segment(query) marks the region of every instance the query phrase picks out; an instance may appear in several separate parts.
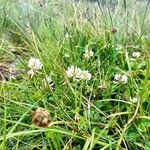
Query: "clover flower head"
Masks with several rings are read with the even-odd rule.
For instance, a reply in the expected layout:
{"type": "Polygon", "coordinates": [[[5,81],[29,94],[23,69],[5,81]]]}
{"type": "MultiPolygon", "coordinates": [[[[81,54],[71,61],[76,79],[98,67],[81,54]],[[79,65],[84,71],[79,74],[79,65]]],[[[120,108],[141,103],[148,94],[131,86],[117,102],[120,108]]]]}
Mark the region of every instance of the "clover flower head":
{"type": "Polygon", "coordinates": [[[121,84],[126,84],[128,80],[128,79],[127,75],[123,74],[116,74],[114,78],[114,82],[113,80],[114,84],[123,83],[121,84]]]}
{"type": "Polygon", "coordinates": [[[42,108],[38,108],[37,110],[33,112],[32,117],[32,123],[37,126],[40,127],[42,127],[47,128],[50,122],[49,116],[49,112],[46,110],[42,108]]]}
{"type": "Polygon", "coordinates": [[[91,72],[90,74],[88,70],[82,70],[78,67],[73,65],[71,67],[70,65],[66,71],[66,73],[67,77],[72,78],[74,79],[72,80],[82,80],[80,79],[86,80],[90,80],[92,75],[91,76],[91,72]]]}
{"type": "Polygon", "coordinates": [[[88,70],[83,70],[80,75],[80,79],[89,80],[90,80],[92,76],[91,73],[90,74],[88,70]]]}
{"type": "Polygon", "coordinates": [[[132,55],[134,58],[139,58],[141,55],[141,53],[139,52],[133,52],[132,55]]]}
{"type": "Polygon", "coordinates": [[[89,59],[89,58],[94,56],[94,52],[90,49],[87,49],[86,51],[85,49],[84,58],[89,59]]]}
{"type": "Polygon", "coordinates": [[[81,69],[73,65],[69,67],[68,68],[66,72],[66,74],[68,77],[79,78],[80,78],[80,75],[82,71],[81,70],[81,69]]]}
{"type": "Polygon", "coordinates": [[[31,57],[28,63],[28,67],[34,70],[38,70],[42,69],[42,64],[39,59],[32,57],[31,57]]]}

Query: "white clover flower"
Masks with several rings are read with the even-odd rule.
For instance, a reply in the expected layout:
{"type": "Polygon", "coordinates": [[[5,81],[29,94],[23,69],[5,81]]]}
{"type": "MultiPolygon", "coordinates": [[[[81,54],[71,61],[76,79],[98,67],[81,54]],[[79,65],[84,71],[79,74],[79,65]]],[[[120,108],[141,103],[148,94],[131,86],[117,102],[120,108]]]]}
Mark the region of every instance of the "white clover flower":
{"type": "Polygon", "coordinates": [[[68,68],[66,72],[66,75],[71,78],[71,77],[76,78],[80,78],[80,75],[82,71],[81,69],[73,65],[69,67],[68,68]]]}
{"type": "Polygon", "coordinates": [[[138,102],[138,98],[137,97],[131,98],[131,96],[129,100],[131,101],[129,102],[136,103],[138,102]]]}
{"type": "Polygon", "coordinates": [[[114,78],[114,82],[113,80],[114,84],[116,84],[121,83],[126,84],[128,80],[128,79],[127,75],[123,74],[124,75],[120,74],[116,74],[114,78]]]}
{"type": "Polygon", "coordinates": [[[91,73],[90,74],[88,70],[83,70],[80,75],[80,79],[89,80],[90,80],[92,76],[91,73]]]}
{"type": "Polygon", "coordinates": [[[32,57],[31,57],[28,63],[28,67],[34,70],[38,70],[42,69],[42,64],[39,59],[32,57]]]}
{"type": "Polygon", "coordinates": [[[139,58],[141,55],[141,53],[139,52],[133,52],[132,55],[134,58],[139,58]]]}
{"type": "Polygon", "coordinates": [[[85,53],[83,54],[84,56],[84,58],[89,59],[89,58],[94,56],[94,52],[90,49],[85,50],[85,53]]]}
{"type": "Polygon", "coordinates": [[[91,78],[91,72],[90,74],[88,70],[83,70],[83,71],[79,68],[73,65],[69,67],[68,68],[66,72],[67,77],[72,78],[75,80],[81,80],[79,79],[90,80],[91,78]]]}

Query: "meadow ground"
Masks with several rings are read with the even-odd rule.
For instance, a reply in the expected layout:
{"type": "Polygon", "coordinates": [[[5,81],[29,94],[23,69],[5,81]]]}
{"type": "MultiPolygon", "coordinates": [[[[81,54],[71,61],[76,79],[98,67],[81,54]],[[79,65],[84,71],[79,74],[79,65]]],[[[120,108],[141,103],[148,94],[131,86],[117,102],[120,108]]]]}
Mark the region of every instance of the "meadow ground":
{"type": "Polygon", "coordinates": [[[150,150],[150,46],[150,1],[144,0],[142,2],[131,0],[114,1],[111,5],[109,0],[89,3],[90,2],[80,0],[75,2],[72,0],[60,1],[62,0],[29,1],[1,0],[0,3],[0,100],[0,150],[85,150],[150,150]]]}

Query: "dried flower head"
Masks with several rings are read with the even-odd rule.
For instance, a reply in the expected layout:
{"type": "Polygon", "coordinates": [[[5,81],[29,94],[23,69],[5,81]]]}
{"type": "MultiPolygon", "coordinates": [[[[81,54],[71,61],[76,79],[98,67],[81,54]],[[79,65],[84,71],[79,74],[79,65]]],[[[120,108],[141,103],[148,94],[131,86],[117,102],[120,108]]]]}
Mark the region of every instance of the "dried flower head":
{"type": "Polygon", "coordinates": [[[117,31],[117,30],[114,26],[112,29],[112,33],[116,33],[117,31]]]}
{"type": "Polygon", "coordinates": [[[16,62],[11,62],[10,60],[10,62],[3,64],[4,63],[0,63],[0,80],[5,80],[10,81],[8,80],[16,79],[18,77],[19,73],[19,72],[16,67],[16,62]]]}
{"type": "Polygon", "coordinates": [[[87,49],[86,51],[85,49],[84,58],[89,59],[89,58],[94,56],[94,52],[90,49],[87,49]]]}
{"type": "Polygon", "coordinates": [[[133,52],[132,55],[134,58],[139,58],[141,55],[141,53],[139,52],[133,52]]]}
{"type": "Polygon", "coordinates": [[[79,123],[80,121],[80,117],[78,113],[76,113],[74,117],[75,122],[79,123]]]}
{"type": "Polygon", "coordinates": [[[125,84],[127,83],[128,79],[127,75],[123,74],[116,74],[114,78],[114,81],[112,81],[116,84],[120,83],[125,84]]]}
{"type": "Polygon", "coordinates": [[[11,80],[12,79],[16,79],[19,74],[18,70],[17,72],[16,63],[14,62],[10,64],[9,72],[10,74],[9,79],[11,80]]]}
{"type": "Polygon", "coordinates": [[[47,128],[50,122],[49,117],[49,112],[45,110],[42,108],[38,108],[37,110],[33,112],[32,117],[32,123],[37,126],[40,127],[42,127],[47,128]]]}

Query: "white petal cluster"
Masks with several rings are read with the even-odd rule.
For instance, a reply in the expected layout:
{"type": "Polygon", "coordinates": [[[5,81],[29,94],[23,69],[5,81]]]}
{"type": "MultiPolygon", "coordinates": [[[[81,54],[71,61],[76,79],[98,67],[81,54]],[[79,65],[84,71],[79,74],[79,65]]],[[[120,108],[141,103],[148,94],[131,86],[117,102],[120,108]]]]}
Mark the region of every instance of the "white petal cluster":
{"type": "Polygon", "coordinates": [[[85,49],[84,58],[89,59],[89,58],[94,56],[94,52],[90,49],[87,49],[86,51],[85,49]]]}
{"type": "Polygon", "coordinates": [[[90,74],[88,70],[81,70],[80,68],[73,65],[71,67],[70,65],[66,71],[66,73],[67,77],[72,78],[75,80],[80,80],[81,79],[86,80],[90,80],[92,76],[91,77],[91,72],[90,74]]]}
{"type": "Polygon", "coordinates": [[[127,75],[123,74],[116,74],[114,78],[114,81],[112,81],[116,84],[120,83],[125,84],[127,83],[128,79],[127,75]]]}
{"type": "Polygon", "coordinates": [[[91,77],[91,72],[90,74],[88,70],[84,70],[81,72],[80,79],[90,80],[92,76],[91,77]]]}
{"type": "Polygon", "coordinates": [[[132,55],[134,58],[139,58],[141,55],[141,53],[139,52],[133,52],[132,55]]]}
{"type": "Polygon", "coordinates": [[[137,103],[138,102],[138,98],[137,97],[131,98],[130,96],[130,102],[135,103],[137,103]]]}
{"type": "Polygon", "coordinates": [[[28,75],[32,76],[30,77],[32,78],[38,70],[41,70],[43,65],[42,64],[39,59],[32,57],[31,57],[28,63],[28,67],[31,69],[28,71],[28,75]]]}
{"type": "Polygon", "coordinates": [[[31,57],[28,63],[28,67],[34,70],[38,70],[42,69],[42,64],[39,59],[32,57],[31,57]]]}
{"type": "Polygon", "coordinates": [[[74,78],[79,78],[82,71],[81,69],[73,65],[71,66],[69,66],[66,72],[66,75],[71,78],[71,77],[74,78]]]}

